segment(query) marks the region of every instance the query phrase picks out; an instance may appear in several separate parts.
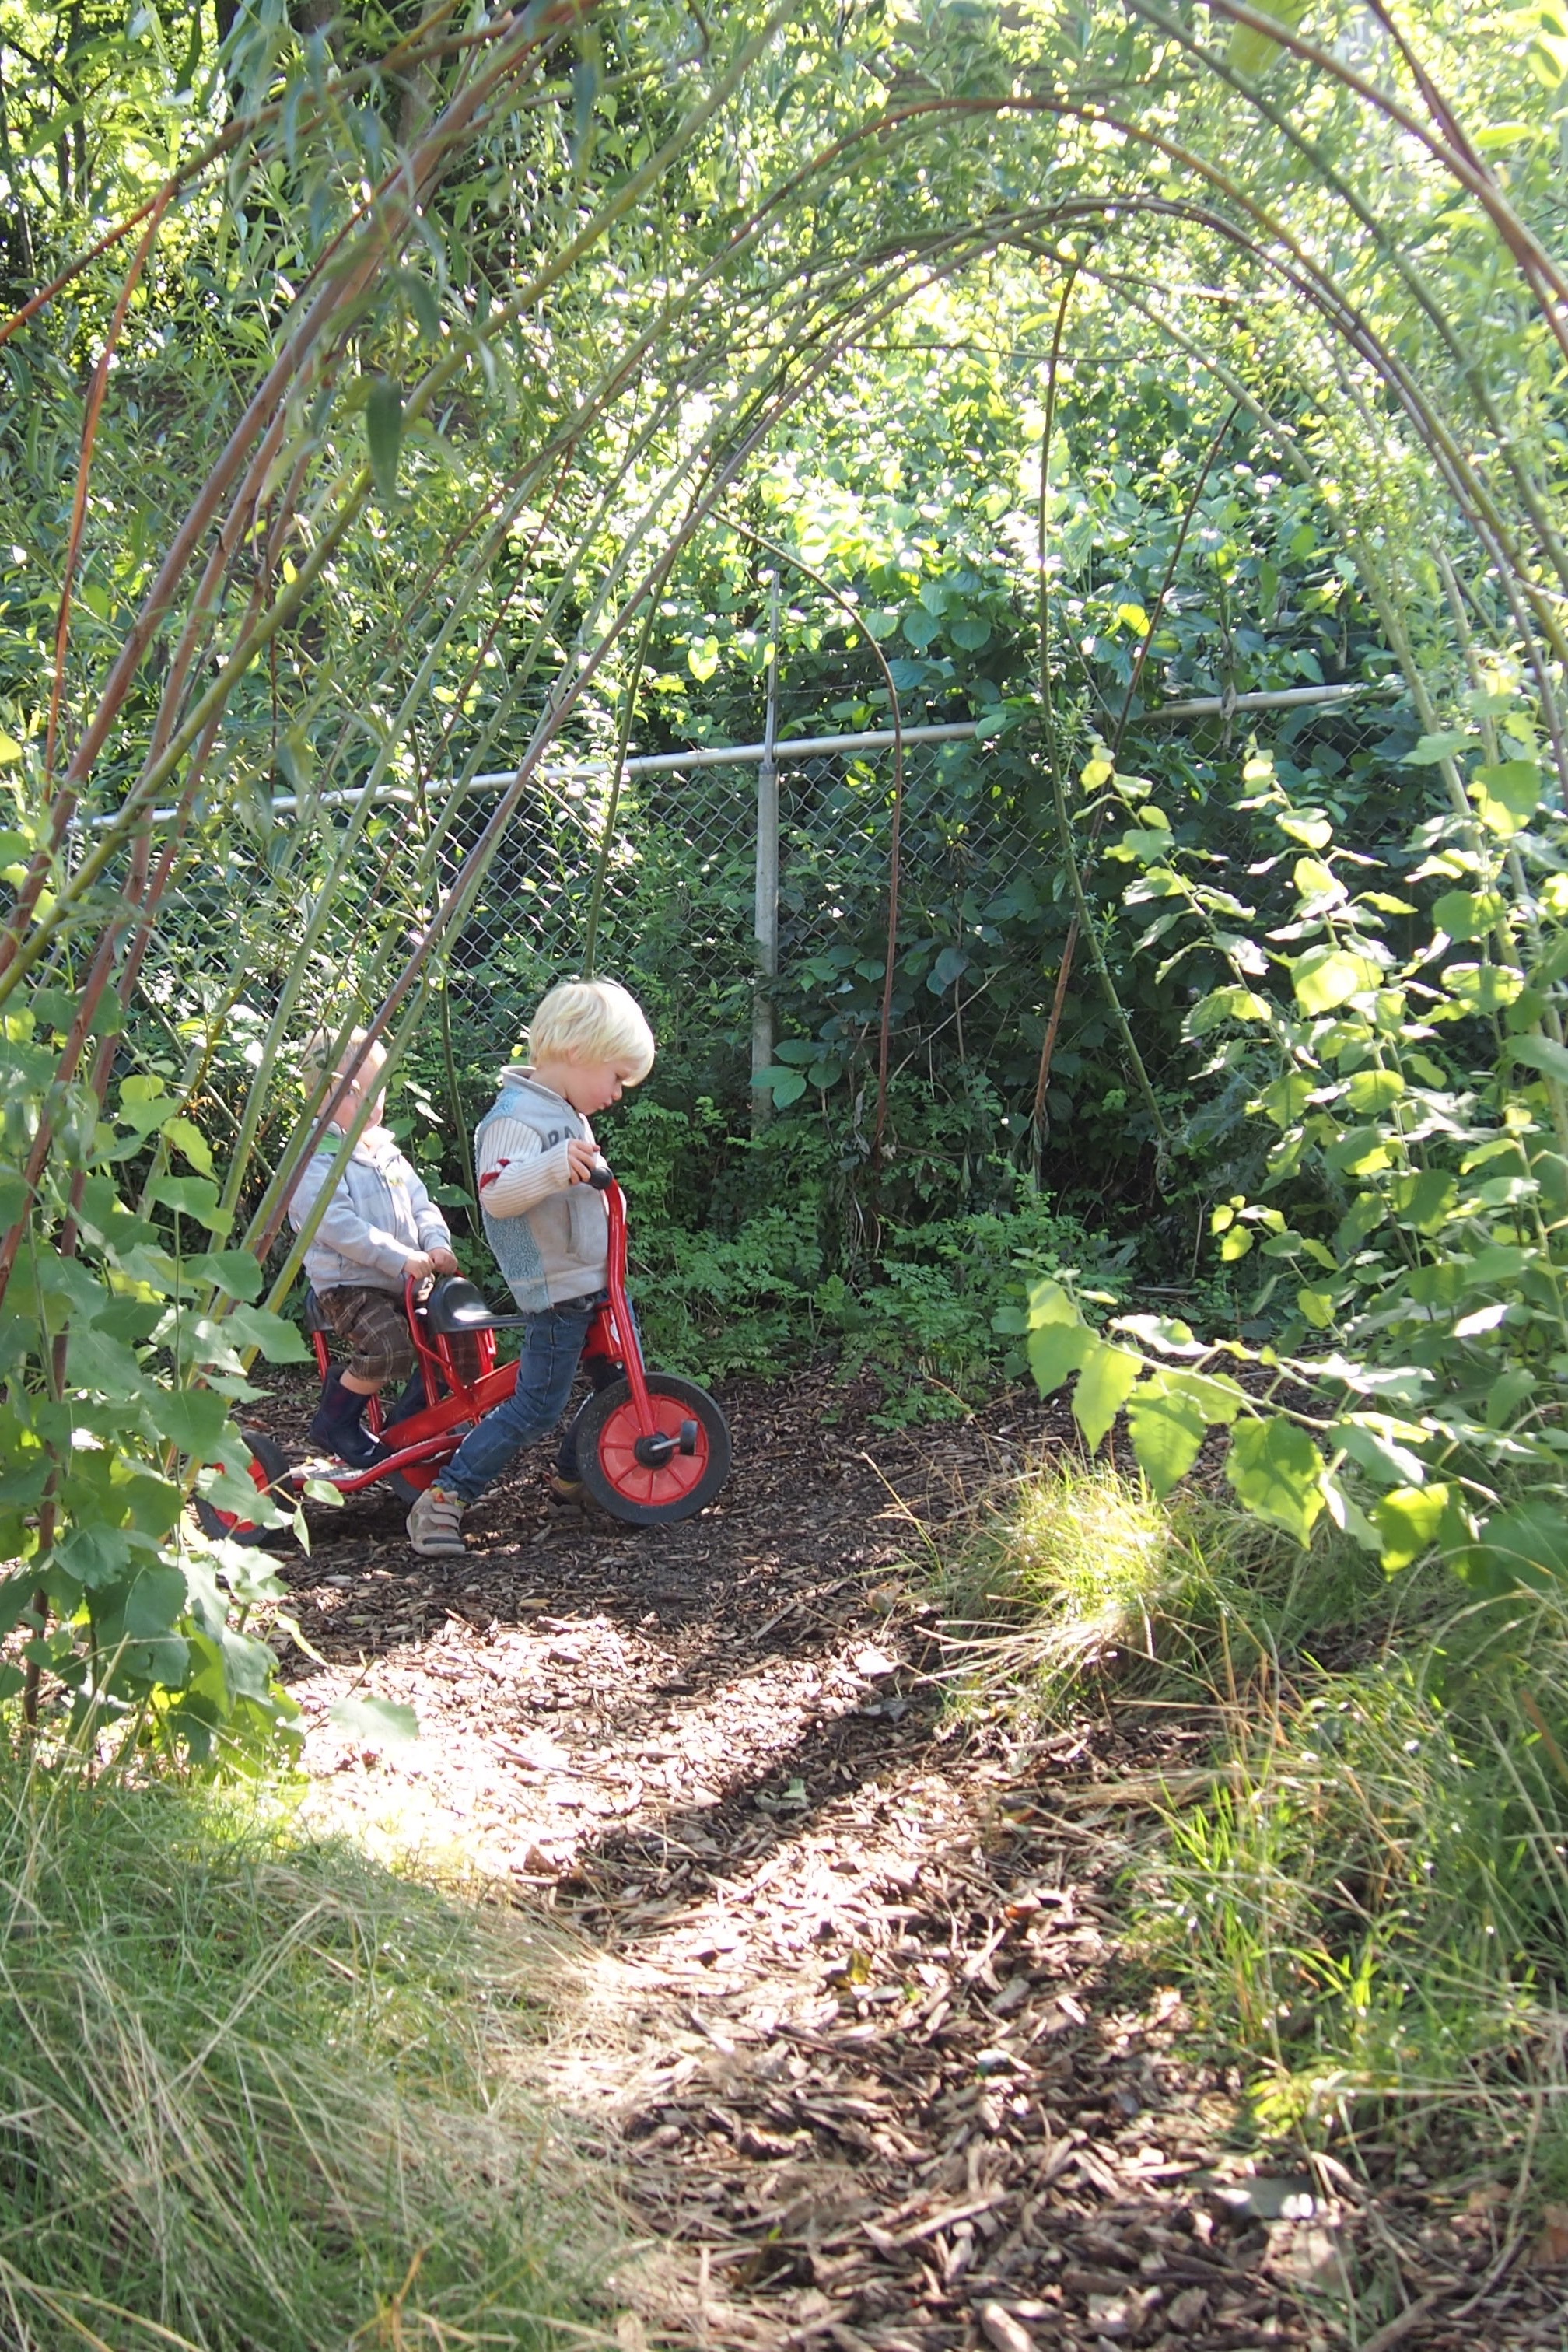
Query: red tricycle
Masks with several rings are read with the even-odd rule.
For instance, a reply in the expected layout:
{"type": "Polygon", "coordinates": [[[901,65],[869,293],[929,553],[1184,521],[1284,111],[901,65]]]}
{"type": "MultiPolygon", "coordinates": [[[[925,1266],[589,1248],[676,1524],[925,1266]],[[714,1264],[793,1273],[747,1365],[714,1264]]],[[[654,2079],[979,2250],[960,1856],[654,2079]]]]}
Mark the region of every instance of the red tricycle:
{"type": "MultiPolygon", "coordinates": [[[[594,1387],[573,1423],[579,1474],[592,1499],[624,1523],[647,1526],[674,1523],[696,1515],[721,1491],[731,1465],[731,1440],[722,1410],[708,1393],[682,1378],[647,1370],[626,1291],[626,1236],[624,1194],[602,1158],[591,1181],[605,1196],[609,1232],[607,1299],[590,1328],[583,1360],[594,1387]]],[[[384,1450],[364,1469],[291,1465],[277,1440],[260,1430],[244,1429],[255,1486],[291,1511],[309,1480],[323,1480],[346,1496],[384,1484],[405,1502],[433,1482],[474,1424],[516,1388],[517,1362],[496,1365],[496,1332],[523,1325],[521,1314],[495,1315],[473,1283],[454,1276],[438,1278],[421,1299],[412,1280],[404,1294],[426,1401],[383,1432],[375,1399],[368,1418],[384,1450]]],[[[252,1545],[268,1541],[268,1530],[198,1497],[196,1511],[205,1532],[252,1545]]],[[[307,1294],[307,1318],[323,1381],[330,1367],[323,1324],[307,1294]]]]}

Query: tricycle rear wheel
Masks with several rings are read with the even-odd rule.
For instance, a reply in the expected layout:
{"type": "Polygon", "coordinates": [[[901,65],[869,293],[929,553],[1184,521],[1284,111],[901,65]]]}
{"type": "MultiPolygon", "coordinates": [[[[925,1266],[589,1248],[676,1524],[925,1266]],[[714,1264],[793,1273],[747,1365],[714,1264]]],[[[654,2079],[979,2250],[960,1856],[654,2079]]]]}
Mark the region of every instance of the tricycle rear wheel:
{"type": "Polygon", "coordinates": [[[732,1452],[727,1421],[716,1402],[698,1386],[671,1374],[649,1373],[646,1381],[658,1431],[676,1441],[668,1461],[656,1467],[638,1461],[636,1449],[640,1431],[628,1381],[623,1377],[588,1399],[577,1419],[575,1432],[579,1474],[592,1498],[613,1516],[627,1524],[647,1526],[677,1523],[696,1515],[718,1496],[729,1475],[732,1452]]]}
{"type": "MultiPolygon", "coordinates": [[[[265,1494],[281,1509],[291,1512],[299,1500],[290,1479],[290,1465],[282,1448],[271,1435],[253,1428],[242,1428],[240,1433],[250,1452],[249,1474],[259,1494],[265,1494]]],[[[262,1526],[222,1509],[200,1495],[193,1498],[195,1515],[206,1536],[258,1548],[271,1540],[285,1539],[285,1531],[262,1526]]]]}

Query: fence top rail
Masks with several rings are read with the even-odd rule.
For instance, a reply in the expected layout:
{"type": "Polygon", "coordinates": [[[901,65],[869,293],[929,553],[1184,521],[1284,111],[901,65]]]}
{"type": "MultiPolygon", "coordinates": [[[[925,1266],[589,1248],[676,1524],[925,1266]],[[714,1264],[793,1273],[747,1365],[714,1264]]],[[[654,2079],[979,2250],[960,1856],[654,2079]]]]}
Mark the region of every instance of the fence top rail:
{"type": "MultiPolygon", "coordinates": [[[[725,765],[759,765],[771,755],[785,769],[803,759],[890,749],[900,738],[899,731],[884,729],[740,745],[705,746],[675,752],[631,756],[623,764],[626,776],[657,775],[725,765]]],[[[1194,698],[1149,709],[1141,716],[1142,723],[1342,703],[1378,690],[1375,682],[1354,682],[1194,698]]],[[[452,779],[426,788],[426,802],[501,789],[515,782],[517,771],[513,768],[475,774],[463,784],[452,779]]],[[[902,728],[901,740],[905,747],[974,739],[981,722],[970,720],[902,728]]],[[[610,763],[602,757],[585,756],[554,760],[536,772],[546,783],[605,775],[610,763]]],[[[363,797],[363,786],[306,797],[309,809],[358,805],[363,797]]],[[[373,795],[373,805],[415,804],[419,796],[409,786],[386,784],[373,795]]],[[[298,814],[301,804],[299,794],[273,796],[269,808],[276,818],[298,814]]],[[[153,810],[152,823],[168,823],[177,813],[173,807],[153,810]]],[[[114,823],[116,813],[110,812],[89,820],[92,830],[114,823]]]]}

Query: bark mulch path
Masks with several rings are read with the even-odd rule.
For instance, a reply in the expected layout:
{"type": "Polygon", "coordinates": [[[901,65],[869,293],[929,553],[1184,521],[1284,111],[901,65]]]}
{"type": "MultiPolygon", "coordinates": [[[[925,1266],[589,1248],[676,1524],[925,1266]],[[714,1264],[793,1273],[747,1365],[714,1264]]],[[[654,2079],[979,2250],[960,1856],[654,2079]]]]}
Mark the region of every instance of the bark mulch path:
{"type": "MultiPolygon", "coordinates": [[[[617,2274],[619,2344],[927,2352],[1142,2346],[1205,2352],[1297,2345],[1378,2352],[1563,2346],[1564,2284],[1487,2189],[1443,2199],[1415,2179],[1254,2173],[1236,2137],[1240,2082],[1193,2059],[1175,1991],[1141,1984],[1120,1960],[1117,1877],[1147,1819],[1127,1797],[1201,1754],[1193,1727],[1154,1713],[1019,1744],[1003,1722],[944,1711],[921,1525],[949,1518],[1056,1433],[1052,1410],[1015,1397],[963,1426],[890,1433],[868,1423],[874,1396],[815,1377],[729,1392],[737,1471],[719,1506],[683,1528],[648,1532],[548,1517],[537,1464],[470,1514],[468,1562],[416,1562],[389,1500],[312,1511],[313,1552],[288,1564],[300,1629],[325,1664],[290,1648],[285,1668],[306,1714],[319,1811],[389,1852],[450,1855],[570,1924],[584,1952],[583,1997],[545,2064],[551,2094],[620,2151],[624,2192],[650,2246],[617,2274]],[[416,1706],[423,1737],[396,1748],[344,1734],[325,1710],[353,1689],[416,1706]]],[[[287,1440],[303,1425],[305,1400],[281,1391],[259,1415],[287,1440]]]]}

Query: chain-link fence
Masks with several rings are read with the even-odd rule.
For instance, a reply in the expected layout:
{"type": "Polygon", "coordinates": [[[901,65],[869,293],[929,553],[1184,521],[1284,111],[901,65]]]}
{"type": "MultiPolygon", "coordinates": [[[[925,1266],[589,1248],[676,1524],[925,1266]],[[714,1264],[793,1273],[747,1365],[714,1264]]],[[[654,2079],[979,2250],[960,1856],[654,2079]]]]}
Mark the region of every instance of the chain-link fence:
{"type": "MultiPolygon", "coordinates": [[[[717,747],[628,761],[613,802],[605,764],[560,759],[539,772],[504,830],[468,914],[446,951],[443,1034],[447,1070],[476,1100],[490,1070],[514,1052],[529,1009],[548,985],[582,971],[591,928],[597,971],[624,980],[650,1007],[666,1070],[679,1068],[683,1086],[732,1098],[777,1050],[808,1062],[811,1039],[846,1037],[845,1060],[873,1054],[884,989],[895,803],[893,738],[888,730],[717,747]]],[[[260,810],[256,824],[192,838],[140,991],[147,1015],[178,1046],[221,1013],[243,1052],[309,938],[315,945],[299,1023],[341,1022],[376,1000],[481,835],[510,775],[477,777],[458,800],[388,789],[354,829],[352,806],[260,810]],[[444,822],[445,839],[427,879],[411,849],[444,822]]],[[[1026,1099],[1067,912],[1047,778],[1024,740],[958,723],[909,728],[904,740],[895,1066],[929,1055],[940,1033],[1006,1106],[1026,1099]]],[[[1331,799],[1368,768],[1395,759],[1413,735],[1387,696],[1362,688],[1319,688],[1171,706],[1130,732],[1122,763],[1209,773],[1258,732],[1294,775],[1331,799]]],[[[1071,1038],[1066,1038],[1058,1106],[1070,1117],[1071,1038]]]]}
{"type": "MultiPolygon", "coordinates": [[[[485,1029],[497,996],[528,1003],[554,980],[580,971],[603,857],[595,967],[658,999],[666,1024],[698,1020],[734,1039],[753,1035],[753,1066],[765,1060],[775,1023],[752,1023],[757,992],[784,1006],[879,994],[884,975],[895,803],[893,735],[887,730],[733,746],[628,761],[605,854],[604,772],[556,771],[512,821],[454,952],[450,988],[469,1028],[485,1029]]],[[[899,943],[934,977],[1007,951],[1010,926],[1035,910],[1057,864],[1049,790],[1037,761],[966,721],[905,730],[900,838],[899,943]]],[[[1153,732],[1229,750],[1263,724],[1289,763],[1329,785],[1389,735],[1388,700],[1352,688],[1321,688],[1174,705],[1143,726],[1153,732]]],[[[453,838],[452,859],[478,834],[500,778],[484,779],[453,838]]],[[[932,1019],[944,991],[926,988],[932,1019]]]]}

